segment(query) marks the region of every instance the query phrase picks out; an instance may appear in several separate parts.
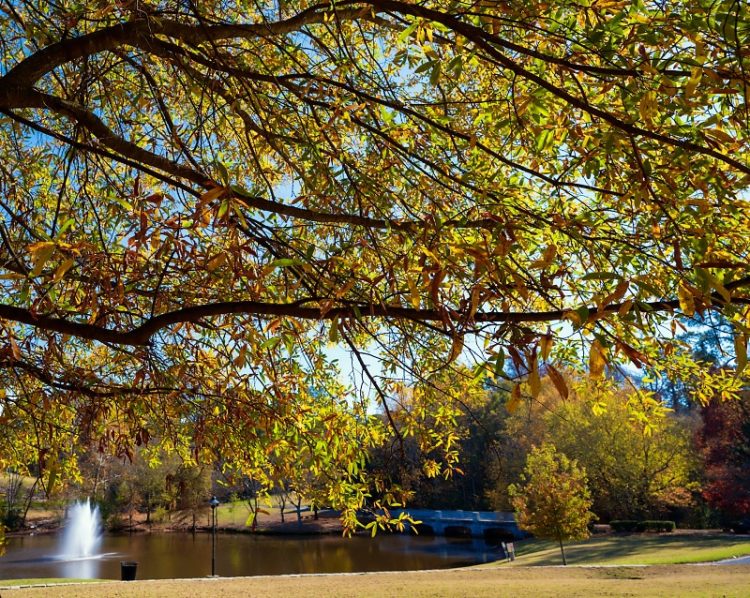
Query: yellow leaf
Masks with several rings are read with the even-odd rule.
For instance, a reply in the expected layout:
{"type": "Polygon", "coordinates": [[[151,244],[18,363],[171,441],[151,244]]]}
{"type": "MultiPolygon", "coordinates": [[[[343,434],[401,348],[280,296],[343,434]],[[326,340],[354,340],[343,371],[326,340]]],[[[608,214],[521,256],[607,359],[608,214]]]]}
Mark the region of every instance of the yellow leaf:
{"type": "Polygon", "coordinates": [[[449,358],[449,363],[454,361],[458,357],[462,351],[464,346],[463,335],[458,334],[453,337],[452,342],[451,352],[449,358]]]}
{"type": "Polygon", "coordinates": [[[639,106],[639,113],[642,119],[647,123],[651,123],[658,112],[658,106],[655,92],[649,90],[641,99],[639,106]]]}
{"type": "Polygon", "coordinates": [[[572,310],[567,310],[569,311],[564,312],[562,316],[563,318],[568,320],[576,326],[580,326],[582,324],[582,320],[580,316],[576,311],[572,310]]]}
{"type": "Polygon", "coordinates": [[[421,251],[426,255],[431,258],[436,265],[440,266],[441,264],[439,257],[432,251],[429,249],[425,247],[421,247],[421,251]]]}
{"type": "Polygon", "coordinates": [[[684,95],[685,99],[690,99],[694,93],[701,81],[703,73],[703,69],[700,67],[693,67],[691,70],[691,75],[686,84],[684,91],[684,95]]]}
{"type": "Polygon", "coordinates": [[[547,361],[553,344],[553,339],[552,335],[548,333],[542,336],[540,340],[540,351],[541,357],[543,361],[547,361]]]}
{"type": "Polygon", "coordinates": [[[469,316],[470,319],[474,317],[478,309],[480,298],[481,290],[479,286],[475,284],[471,291],[471,300],[469,316]]]}
{"type": "Polygon", "coordinates": [[[357,283],[357,278],[351,278],[346,284],[339,288],[336,292],[336,298],[340,298],[345,296],[357,283]]]}
{"type": "Polygon", "coordinates": [[[512,414],[517,410],[520,405],[521,401],[521,389],[519,384],[515,384],[512,390],[510,398],[506,405],[507,412],[512,414]]]}
{"type": "Polygon", "coordinates": [[[600,378],[603,374],[607,359],[606,354],[604,349],[598,340],[594,340],[590,348],[589,363],[589,373],[592,378],[600,378]]]}
{"type": "Polygon", "coordinates": [[[736,333],[734,336],[734,341],[736,361],[736,375],[740,375],[747,365],[747,346],[748,336],[744,333],[736,333]]]}
{"type": "Polygon", "coordinates": [[[529,266],[532,269],[543,269],[550,265],[557,253],[557,246],[554,244],[550,244],[545,250],[542,257],[532,262],[529,266]]]}
{"type": "Polygon", "coordinates": [[[621,280],[613,292],[604,298],[601,303],[600,307],[603,307],[619,301],[623,298],[629,287],[629,282],[626,280],[621,280]]]}
{"type": "Polygon", "coordinates": [[[206,192],[200,196],[199,200],[199,204],[203,205],[210,202],[215,199],[219,198],[221,196],[225,193],[226,189],[225,187],[214,187],[206,192]]]}
{"type": "Polygon", "coordinates": [[[685,285],[681,283],[678,287],[677,291],[680,308],[686,316],[691,317],[695,314],[695,303],[692,291],[685,285]]]}
{"type": "Polygon", "coordinates": [[[55,249],[55,242],[38,242],[29,246],[29,250],[31,254],[31,260],[34,265],[30,276],[38,276],[42,271],[45,264],[52,255],[55,249]]]}
{"type": "Polygon", "coordinates": [[[17,360],[21,360],[22,356],[21,352],[16,342],[14,337],[10,334],[9,339],[11,350],[13,357],[17,360]]]}
{"type": "Polygon", "coordinates": [[[731,295],[720,280],[712,274],[704,271],[705,276],[709,282],[711,286],[722,298],[726,303],[731,303],[731,295]]]}
{"type": "Polygon", "coordinates": [[[539,394],[541,389],[541,385],[539,373],[538,366],[535,360],[531,371],[529,374],[528,381],[530,393],[533,398],[537,398],[539,394]]]}
{"type": "Polygon", "coordinates": [[[53,278],[53,282],[57,282],[61,280],[70,268],[75,264],[75,260],[72,258],[68,258],[61,263],[56,270],[53,278]]]}
{"type": "Polygon", "coordinates": [[[414,309],[420,309],[420,296],[418,288],[416,282],[411,278],[407,276],[407,282],[409,289],[410,303],[414,309]]]}
{"type": "Polygon", "coordinates": [[[215,270],[225,263],[226,259],[226,255],[223,251],[206,263],[206,269],[211,272],[215,270]]]}

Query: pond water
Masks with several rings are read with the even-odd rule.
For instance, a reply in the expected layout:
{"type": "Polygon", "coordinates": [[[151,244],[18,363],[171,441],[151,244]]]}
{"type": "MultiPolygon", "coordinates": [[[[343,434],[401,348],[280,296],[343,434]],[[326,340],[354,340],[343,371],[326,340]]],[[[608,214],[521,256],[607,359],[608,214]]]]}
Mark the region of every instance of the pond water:
{"type": "MultiPolygon", "coordinates": [[[[404,535],[381,535],[375,538],[363,537],[344,538],[337,536],[267,536],[219,533],[217,537],[216,560],[217,575],[224,576],[267,575],[298,573],[324,573],[448,568],[494,560],[500,557],[498,550],[481,540],[448,539],[440,537],[419,537],[404,535]]],[[[97,557],[77,560],[60,559],[59,537],[55,535],[41,535],[9,538],[6,553],[0,560],[0,579],[50,577],[120,579],[120,561],[137,561],[137,579],[201,577],[211,574],[211,534],[163,533],[159,534],[105,535],[97,557]]]]}

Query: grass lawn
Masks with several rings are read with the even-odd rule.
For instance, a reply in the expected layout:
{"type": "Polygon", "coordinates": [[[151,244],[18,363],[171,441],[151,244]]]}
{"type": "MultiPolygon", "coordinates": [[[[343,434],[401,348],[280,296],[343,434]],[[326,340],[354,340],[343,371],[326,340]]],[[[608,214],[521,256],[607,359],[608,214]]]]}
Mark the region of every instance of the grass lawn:
{"type": "MultiPolygon", "coordinates": [[[[744,536],[693,534],[638,534],[623,536],[607,536],[593,537],[585,541],[573,543],[565,546],[566,557],[569,565],[646,565],[695,563],[715,561],[750,554],[750,537],[744,536]]],[[[561,565],[560,547],[554,542],[532,540],[516,543],[517,560],[508,566],[561,565]]]]}
{"type": "Polygon", "coordinates": [[[501,567],[479,569],[474,568],[439,571],[342,575],[270,576],[247,578],[95,583],[81,585],[59,586],[2,591],[3,598],[97,598],[101,597],[126,598],[281,597],[290,596],[380,598],[397,597],[424,598],[438,596],[482,598],[523,596],[539,598],[564,596],[568,598],[600,596],[621,596],[636,597],[675,596],[690,598],[723,596],[728,597],[747,597],[750,584],[750,566],[683,566],[593,568],[559,567],[515,568],[501,567]]]}

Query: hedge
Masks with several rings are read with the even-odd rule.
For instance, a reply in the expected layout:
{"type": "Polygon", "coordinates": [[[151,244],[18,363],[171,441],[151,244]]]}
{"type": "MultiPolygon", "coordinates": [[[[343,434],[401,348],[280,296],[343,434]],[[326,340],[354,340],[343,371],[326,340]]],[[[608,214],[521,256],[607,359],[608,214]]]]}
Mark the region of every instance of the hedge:
{"type": "Polygon", "coordinates": [[[639,522],[635,520],[614,520],[610,522],[610,526],[614,532],[636,532],[639,522]]]}
{"type": "Polygon", "coordinates": [[[675,522],[667,520],[646,520],[638,523],[637,530],[639,532],[671,532],[675,530],[676,526],[675,522]]]}
{"type": "Polygon", "coordinates": [[[611,529],[616,532],[671,532],[675,530],[676,526],[675,521],[663,520],[646,520],[642,521],[632,520],[612,520],[610,524],[611,529]]]}

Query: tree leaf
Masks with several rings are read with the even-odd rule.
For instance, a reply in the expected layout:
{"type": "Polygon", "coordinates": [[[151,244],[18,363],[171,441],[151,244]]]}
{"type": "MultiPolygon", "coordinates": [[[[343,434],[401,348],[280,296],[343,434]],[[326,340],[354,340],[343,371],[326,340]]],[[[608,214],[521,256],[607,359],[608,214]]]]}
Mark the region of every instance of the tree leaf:
{"type": "Polygon", "coordinates": [[[521,388],[520,384],[515,384],[512,389],[509,400],[507,401],[506,406],[507,411],[512,414],[517,410],[521,403],[521,388]]]}
{"type": "Polygon", "coordinates": [[[65,275],[70,268],[75,264],[75,260],[72,258],[68,258],[61,263],[56,270],[53,277],[53,282],[59,282],[65,275]]]}
{"type": "Polygon", "coordinates": [[[540,355],[542,360],[546,362],[548,360],[549,356],[553,343],[553,337],[551,333],[547,333],[540,338],[540,355]]]}
{"type": "Polygon", "coordinates": [[[564,400],[568,399],[569,393],[567,384],[561,373],[554,367],[550,364],[547,364],[546,369],[548,376],[552,382],[561,398],[564,400]]]}
{"type": "Polygon", "coordinates": [[[695,314],[695,303],[693,293],[687,285],[681,283],[678,287],[677,291],[680,308],[686,316],[691,317],[695,314]]]}
{"type": "Polygon", "coordinates": [[[56,246],[54,242],[38,242],[29,246],[33,268],[30,274],[33,277],[40,275],[46,263],[55,251],[56,246]]]}
{"type": "Polygon", "coordinates": [[[591,343],[589,358],[589,373],[592,378],[598,378],[602,377],[607,361],[606,352],[597,338],[591,343]]]}
{"type": "Polygon", "coordinates": [[[748,334],[736,332],[733,337],[734,342],[736,365],[736,375],[739,376],[744,370],[747,364],[747,352],[748,334]]]}

